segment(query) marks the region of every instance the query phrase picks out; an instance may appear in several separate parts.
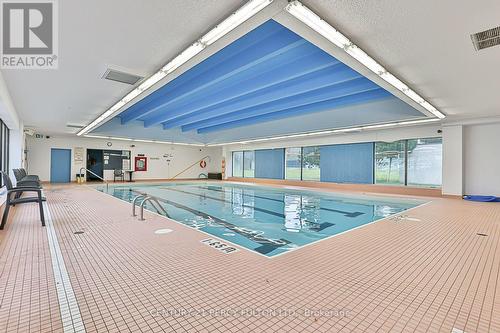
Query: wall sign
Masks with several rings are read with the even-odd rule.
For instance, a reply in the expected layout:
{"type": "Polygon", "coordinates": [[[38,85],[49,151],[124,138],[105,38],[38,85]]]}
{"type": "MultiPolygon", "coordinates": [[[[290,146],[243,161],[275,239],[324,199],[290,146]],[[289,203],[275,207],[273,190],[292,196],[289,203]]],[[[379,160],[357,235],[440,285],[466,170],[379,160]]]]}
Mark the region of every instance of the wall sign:
{"type": "Polygon", "coordinates": [[[238,249],[232,246],[215,239],[210,238],[208,239],[201,240],[201,243],[203,243],[224,253],[227,254],[240,251],[238,249]]]}
{"type": "Polygon", "coordinates": [[[74,150],[74,161],[77,162],[82,162],[84,161],[84,157],[85,153],[84,152],[84,148],[82,147],[75,147],[74,150]]]}
{"type": "Polygon", "coordinates": [[[134,165],[135,167],[135,171],[147,171],[147,157],[136,156],[134,165]]]}

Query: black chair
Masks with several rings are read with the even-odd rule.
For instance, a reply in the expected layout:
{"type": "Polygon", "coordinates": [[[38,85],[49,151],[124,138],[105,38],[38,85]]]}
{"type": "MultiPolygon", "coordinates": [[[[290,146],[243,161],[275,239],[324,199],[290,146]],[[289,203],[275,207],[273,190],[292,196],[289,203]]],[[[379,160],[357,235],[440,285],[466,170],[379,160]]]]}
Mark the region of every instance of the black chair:
{"type": "Polygon", "coordinates": [[[114,172],[114,182],[116,182],[116,179],[121,179],[121,181],[124,181],[124,174],[123,170],[121,170],[115,169],[114,172]]]}
{"type": "MultiPolygon", "coordinates": [[[[23,169],[13,169],[13,172],[16,179],[16,186],[19,187],[41,187],[40,180],[39,182],[39,177],[34,175],[27,175],[25,170],[23,169]]],[[[20,197],[22,194],[22,192],[18,192],[15,196],[16,199],[20,197]]]]}
{"type": "Polygon", "coordinates": [[[45,222],[43,206],[43,202],[46,199],[42,197],[42,188],[39,186],[19,186],[13,187],[12,183],[9,176],[4,172],[0,170],[3,182],[3,183],[7,190],[5,206],[3,214],[2,221],[0,225],[0,230],[3,229],[8,217],[9,211],[11,206],[15,206],[16,204],[31,203],[39,203],[40,217],[42,226],[45,226],[45,222]],[[27,197],[20,198],[16,195],[24,192],[34,192],[38,195],[27,197]],[[13,199],[13,195],[15,196],[13,199]]]}
{"type": "Polygon", "coordinates": [[[33,186],[40,186],[40,181],[38,176],[34,175],[27,175],[25,170],[23,169],[13,169],[13,172],[16,179],[16,182],[17,186],[26,186],[24,185],[33,186]]]}

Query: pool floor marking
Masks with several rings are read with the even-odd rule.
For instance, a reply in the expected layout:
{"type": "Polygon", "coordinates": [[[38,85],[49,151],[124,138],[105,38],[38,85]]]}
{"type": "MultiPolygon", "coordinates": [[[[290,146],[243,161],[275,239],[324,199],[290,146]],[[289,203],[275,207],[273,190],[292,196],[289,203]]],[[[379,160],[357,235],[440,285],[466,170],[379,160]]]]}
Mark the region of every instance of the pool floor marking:
{"type": "Polygon", "coordinates": [[[47,202],[43,202],[46,224],[45,228],[46,228],[52,265],[60,311],[63,328],[64,333],[82,333],[86,332],[78,305],[67,271],[61,251],[47,202]]]}
{"type": "MultiPolygon", "coordinates": [[[[287,240],[282,238],[277,240],[273,239],[269,239],[264,237],[259,233],[255,231],[242,228],[228,222],[215,217],[203,212],[196,210],[173,201],[161,198],[156,198],[160,201],[169,204],[178,208],[189,212],[200,217],[211,220],[220,225],[222,225],[228,229],[252,241],[261,245],[260,247],[254,249],[250,249],[262,254],[265,254],[283,246],[290,244],[291,242],[287,240]]],[[[135,190],[130,190],[133,192],[139,194],[146,194],[135,190]]],[[[186,225],[188,224],[182,223],[186,225]]]]}
{"type": "MultiPolygon", "coordinates": [[[[175,191],[177,192],[209,199],[234,205],[235,204],[232,200],[230,201],[201,194],[194,193],[177,189],[170,188],[166,187],[162,187],[161,189],[166,189],[171,191],[175,191]]],[[[257,211],[258,211],[272,215],[283,218],[285,218],[285,214],[279,213],[265,209],[252,206],[248,206],[248,205],[243,204],[240,206],[247,208],[251,208],[257,211]]]]}
{"type": "MultiPolygon", "coordinates": [[[[323,210],[342,214],[347,217],[355,218],[355,217],[366,214],[363,212],[350,212],[333,209],[326,208],[322,207],[317,207],[321,210],[323,210]]],[[[282,203],[284,204],[283,200],[266,197],[261,196],[257,195],[253,195],[245,194],[243,189],[241,195],[249,197],[253,197],[282,203]]],[[[215,191],[223,193],[227,193],[227,192],[223,190],[219,190],[209,186],[205,187],[199,187],[201,188],[213,191],[215,191]]],[[[316,208],[315,205],[314,208],[316,208]]]]}
{"type": "Polygon", "coordinates": [[[215,239],[209,238],[210,239],[205,239],[200,241],[200,242],[209,246],[223,253],[228,254],[240,251],[238,249],[232,246],[226,244],[220,241],[215,239]]]}

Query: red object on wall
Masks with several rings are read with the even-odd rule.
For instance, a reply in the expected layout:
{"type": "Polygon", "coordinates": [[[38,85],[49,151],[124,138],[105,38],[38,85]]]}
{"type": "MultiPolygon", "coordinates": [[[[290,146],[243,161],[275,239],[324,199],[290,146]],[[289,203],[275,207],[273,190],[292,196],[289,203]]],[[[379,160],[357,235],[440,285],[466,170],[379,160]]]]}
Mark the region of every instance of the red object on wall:
{"type": "Polygon", "coordinates": [[[147,171],[147,157],[142,157],[136,156],[134,165],[135,167],[135,171],[147,171]]]}

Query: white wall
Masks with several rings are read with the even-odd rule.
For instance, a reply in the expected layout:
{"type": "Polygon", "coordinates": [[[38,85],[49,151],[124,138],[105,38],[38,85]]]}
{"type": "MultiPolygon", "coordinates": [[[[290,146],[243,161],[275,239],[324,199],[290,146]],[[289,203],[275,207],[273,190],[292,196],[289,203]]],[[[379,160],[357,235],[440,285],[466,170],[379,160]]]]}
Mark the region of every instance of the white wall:
{"type": "Polygon", "coordinates": [[[487,124],[467,125],[464,130],[464,143],[465,151],[464,155],[465,165],[465,194],[490,195],[500,196],[500,123],[489,123],[487,124]]]}
{"type": "MultiPolygon", "coordinates": [[[[78,163],[74,162],[74,148],[81,147],[89,149],[131,150],[132,165],[135,155],[144,154],[148,159],[148,172],[134,172],[133,179],[165,179],[173,177],[187,167],[205,156],[210,156],[210,161],[204,170],[197,165],[181,175],[177,178],[198,178],[200,173],[215,172],[221,172],[221,159],[222,147],[199,147],[151,143],[147,143],[90,138],[83,138],[75,136],[50,136],[50,138],[43,138],[27,137],[27,156],[27,168],[30,174],[38,174],[43,181],[50,181],[50,162],[51,148],[59,148],[72,149],[72,167],[71,176],[74,181],[80,168],[85,166],[86,162],[78,163]],[[163,154],[172,154],[173,157],[169,165],[163,154]],[[107,142],[112,142],[112,147],[107,146],[107,142]]],[[[111,170],[105,173],[105,179],[113,179],[111,170]]]]}

